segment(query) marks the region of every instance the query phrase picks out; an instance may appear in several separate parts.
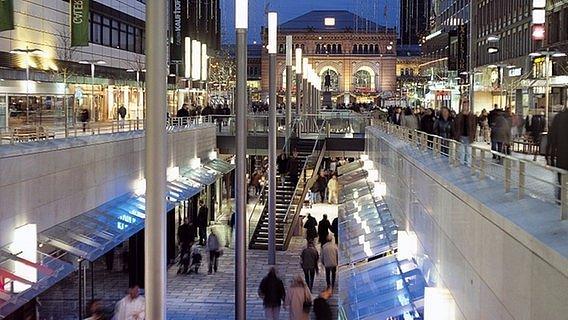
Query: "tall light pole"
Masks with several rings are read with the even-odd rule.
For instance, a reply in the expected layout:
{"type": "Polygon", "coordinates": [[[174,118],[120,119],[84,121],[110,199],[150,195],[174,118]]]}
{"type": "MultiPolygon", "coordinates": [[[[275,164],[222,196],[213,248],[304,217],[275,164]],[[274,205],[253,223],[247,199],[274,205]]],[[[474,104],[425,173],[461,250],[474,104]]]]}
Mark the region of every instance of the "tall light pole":
{"type": "Polygon", "coordinates": [[[236,199],[236,232],[235,271],[235,304],[236,308],[235,319],[240,320],[246,320],[246,232],[247,228],[246,223],[246,159],[247,137],[247,42],[248,16],[248,0],[235,0],[235,19],[237,50],[236,105],[236,185],[235,189],[236,199]]]}
{"type": "Polygon", "coordinates": [[[29,104],[30,106],[29,97],[29,93],[30,71],[30,56],[33,55],[39,55],[43,54],[43,50],[35,48],[29,49],[31,48],[27,47],[24,49],[14,49],[10,51],[10,53],[15,54],[24,54],[26,57],[25,66],[26,64],[26,124],[29,124],[29,104]]]}
{"type": "Polygon", "coordinates": [[[286,113],[285,111],[286,118],[285,123],[286,133],[285,150],[286,154],[289,154],[289,141],[291,134],[291,104],[292,76],[293,72],[292,67],[292,58],[293,54],[292,41],[293,40],[291,34],[286,37],[286,113]]]}
{"type": "Polygon", "coordinates": [[[268,217],[269,215],[268,228],[268,265],[276,265],[276,175],[276,132],[277,128],[276,123],[276,66],[277,44],[277,12],[268,12],[268,40],[269,68],[269,135],[268,139],[269,151],[269,167],[268,165],[269,178],[268,217]]]}
{"type": "Polygon", "coordinates": [[[307,110],[309,102],[308,78],[308,58],[303,56],[302,61],[302,84],[303,100],[301,114],[305,114],[307,110]]]}
{"type": "Polygon", "coordinates": [[[546,132],[548,132],[550,124],[549,125],[550,92],[551,80],[553,69],[552,62],[552,58],[557,58],[566,57],[566,53],[554,50],[547,48],[546,50],[529,54],[530,57],[535,58],[544,56],[545,60],[544,65],[545,65],[544,69],[546,81],[545,96],[545,116],[546,132]]]}
{"type": "Polygon", "coordinates": [[[168,23],[167,8],[167,1],[147,1],[146,21],[147,25],[146,34],[147,102],[147,118],[145,130],[145,166],[146,190],[145,249],[145,284],[146,306],[146,319],[159,320],[166,319],[166,252],[166,181],[167,153],[166,117],[167,99],[167,79],[168,75],[167,64],[168,59],[167,38],[167,27],[168,23]]]}
{"type": "Polygon", "coordinates": [[[301,48],[297,48],[295,49],[296,77],[296,116],[300,116],[301,112],[301,108],[302,88],[302,78],[303,80],[302,71],[303,62],[302,55],[302,50],[301,48]]]}
{"type": "Polygon", "coordinates": [[[102,60],[82,60],[78,62],[81,64],[90,65],[91,73],[91,89],[90,110],[90,122],[93,122],[95,118],[94,111],[94,103],[95,95],[94,97],[95,69],[95,65],[102,65],[106,64],[106,62],[102,60]]]}

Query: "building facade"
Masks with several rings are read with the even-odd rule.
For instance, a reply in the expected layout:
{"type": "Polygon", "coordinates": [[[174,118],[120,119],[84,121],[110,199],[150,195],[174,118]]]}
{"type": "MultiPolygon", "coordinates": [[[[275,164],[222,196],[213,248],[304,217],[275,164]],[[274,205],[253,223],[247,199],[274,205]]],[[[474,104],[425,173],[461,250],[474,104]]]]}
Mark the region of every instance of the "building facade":
{"type": "Polygon", "coordinates": [[[400,30],[399,32],[401,45],[414,45],[419,44],[423,36],[425,36],[428,24],[428,14],[431,0],[400,0],[400,30]]]}
{"type": "MultiPolygon", "coordinates": [[[[88,15],[87,45],[71,47],[70,14],[72,2],[64,0],[31,0],[26,1],[13,1],[13,29],[0,32],[0,132],[23,125],[63,126],[64,122],[75,123],[79,111],[87,108],[93,121],[105,121],[117,118],[117,109],[122,105],[127,108],[127,119],[144,118],[144,95],[143,91],[145,51],[145,0],[89,0],[88,15]],[[94,64],[94,77],[91,69],[94,64]]],[[[219,0],[172,0],[190,4],[199,10],[188,12],[190,21],[196,21],[185,26],[185,33],[208,44],[210,55],[220,46],[220,19],[219,0]]],[[[174,80],[169,87],[173,92],[178,86],[174,80]]]]}
{"type": "MultiPolygon", "coordinates": [[[[396,88],[396,30],[383,27],[347,11],[312,11],[306,14],[279,25],[277,67],[277,87],[281,97],[284,93],[285,85],[285,39],[288,34],[293,36],[294,48],[302,48],[304,57],[308,57],[313,67],[324,81],[326,75],[330,75],[331,84],[329,88],[332,98],[332,103],[369,102],[374,101],[380,97],[392,97],[396,88]]],[[[268,92],[268,53],[263,49],[262,56],[262,74],[261,87],[266,97],[268,92]]],[[[295,90],[295,79],[293,79],[293,90],[295,90]]],[[[263,29],[264,39],[267,39],[265,31],[263,29]]]]}

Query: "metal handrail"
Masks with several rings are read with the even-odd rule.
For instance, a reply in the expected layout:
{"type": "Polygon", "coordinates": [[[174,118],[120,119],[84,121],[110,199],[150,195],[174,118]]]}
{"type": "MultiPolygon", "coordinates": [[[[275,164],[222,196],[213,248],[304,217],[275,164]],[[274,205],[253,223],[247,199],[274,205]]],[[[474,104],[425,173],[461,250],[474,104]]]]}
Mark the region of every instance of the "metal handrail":
{"type": "Polygon", "coordinates": [[[560,206],[561,220],[568,220],[568,171],[563,169],[541,164],[537,162],[523,159],[479,146],[471,145],[471,161],[462,162],[457,152],[458,148],[463,147],[461,143],[454,140],[399,126],[382,120],[377,125],[381,130],[402,140],[423,151],[433,152],[434,156],[444,155],[448,158],[449,164],[453,166],[464,165],[472,170],[473,174],[477,175],[480,180],[490,176],[493,180],[502,181],[506,194],[512,191],[515,186],[519,200],[528,195],[560,206]],[[560,181],[556,183],[542,177],[549,175],[554,182],[558,176],[560,181]],[[527,179],[531,179],[533,183],[527,185],[527,179]],[[532,170],[526,169],[532,166],[532,170]],[[494,170],[495,166],[499,169],[494,170]]]}
{"type": "MultiPolygon", "coordinates": [[[[259,198],[255,204],[252,211],[251,212],[248,221],[249,231],[248,229],[249,235],[249,244],[251,240],[252,241],[258,222],[262,219],[264,212],[266,208],[267,201],[264,201],[268,198],[267,197],[262,195],[266,192],[265,191],[268,184],[269,183],[265,183],[262,187],[260,192],[259,194],[259,198]],[[252,219],[260,202],[260,198],[264,200],[262,204],[264,206],[263,207],[256,225],[255,224],[253,228],[252,226],[252,219]]],[[[247,191],[248,193],[248,189],[247,187],[247,191]]]]}

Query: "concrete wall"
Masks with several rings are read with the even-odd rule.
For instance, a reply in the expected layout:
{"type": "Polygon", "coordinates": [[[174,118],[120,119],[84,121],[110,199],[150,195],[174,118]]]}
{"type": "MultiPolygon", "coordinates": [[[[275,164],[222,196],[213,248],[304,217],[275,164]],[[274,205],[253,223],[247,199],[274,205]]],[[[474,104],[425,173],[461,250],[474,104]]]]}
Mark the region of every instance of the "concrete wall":
{"type": "MultiPolygon", "coordinates": [[[[144,176],[144,140],[143,133],[121,133],[73,139],[62,139],[44,143],[34,143],[11,146],[1,146],[0,152],[0,246],[12,241],[12,229],[29,223],[37,223],[39,232],[96,207],[116,197],[134,190],[135,182],[144,176]]],[[[210,125],[168,133],[169,166],[188,166],[190,158],[199,157],[205,162],[209,152],[216,147],[215,128],[210,125]]]]}
{"type": "Polygon", "coordinates": [[[446,159],[413,151],[412,147],[373,128],[367,128],[366,151],[374,161],[387,188],[386,202],[400,224],[400,229],[414,232],[418,239],[416,259],[420,265],[430,285],[448,289],[452,296],[455,309],[455,319],[565,319],[568,312],[568,262],[566,251],[568,223],[560,221],[558,208],[533,198],[519,200],[515,195],[505,194],[501,182],[488,180],[483,181],[471,176],[469,169],[449,166],[446,159]],[[529,223],[537,232],[530,231],[529,223]]]}

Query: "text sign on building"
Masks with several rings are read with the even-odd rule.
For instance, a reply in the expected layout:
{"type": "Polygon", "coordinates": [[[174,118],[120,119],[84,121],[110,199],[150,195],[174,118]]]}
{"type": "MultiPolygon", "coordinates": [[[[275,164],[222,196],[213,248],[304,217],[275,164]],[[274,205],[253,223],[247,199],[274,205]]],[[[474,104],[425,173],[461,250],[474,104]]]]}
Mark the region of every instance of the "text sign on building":
{"type": "Polygon", "coordinates": [[[80,46],[89,46],[89,0],[70,0],[70,16],[71,38],[71,47],[80,46]]]}
{"type": "Polygon", "coordinates": [[[522,68],[511,68],[513,69],[509,69],[508,73],[509,77],[517,77],[522,75],[522,68]]]}
{"type": "Polygon", "coordinates": [[[182,16],[186,15],[182,8],[182,0],[171,0],[171,4],[170,7],[171,11],[170,16],[171,27],[170,28],[171,32],[170,51],[170,61],[173,63],[181,63],[183,58],[182,56],[183,52],[183,45],[185,37],[182,36],[183,20],[182,16]]]}
{"type": "Polygon", "coordinates": [[[13,0],[0,0],[0,31],[13,30],[14,28],[14,19],[13,0]]]}
{"type": "Polygon", "coordinates": [[[467,45],[467,41],[468,34],[466,25],[459,25],[457,30],[453,30],[449,32],[449,42],[448,46],[449,50],[448,57],[448,70],[453,71],[463,72],[468,70],[468,65],[467,54],[468,50],[467,45]]]}

